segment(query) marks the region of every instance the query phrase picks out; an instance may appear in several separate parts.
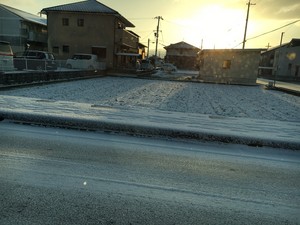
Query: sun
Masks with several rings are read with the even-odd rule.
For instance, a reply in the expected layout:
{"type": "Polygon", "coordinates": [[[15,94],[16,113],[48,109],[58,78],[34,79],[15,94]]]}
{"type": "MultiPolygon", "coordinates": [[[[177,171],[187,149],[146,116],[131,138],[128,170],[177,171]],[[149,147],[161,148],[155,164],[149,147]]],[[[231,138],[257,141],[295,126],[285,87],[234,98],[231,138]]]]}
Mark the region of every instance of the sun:
{"type": "Polygon", "coordinates": [[[181,31],[186,34],[185,37],[192,43],[198,43],[198,46],[202,41],[203,45],[203,48],[233,48],[237,43],[242,41],[244,29],[245,21],[245,12],[242,10],[230,8],[220,5],[209,5],[202,7],[193,14],[195,15],[190,15],[187,19],[180,21],[187,25],[181,31]]]}

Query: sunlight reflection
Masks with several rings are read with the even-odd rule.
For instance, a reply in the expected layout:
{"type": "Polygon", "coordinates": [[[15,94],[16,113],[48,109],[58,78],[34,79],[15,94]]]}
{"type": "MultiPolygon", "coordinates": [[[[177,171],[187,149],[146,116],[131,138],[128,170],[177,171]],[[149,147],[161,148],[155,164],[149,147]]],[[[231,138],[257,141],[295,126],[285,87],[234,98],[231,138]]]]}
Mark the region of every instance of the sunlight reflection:
{"type": "Polygon", "coordinates": [[[291,52],[287,54],[287,58],[291,61],[295,59],[297,55],[296,54],[295,52],[291,52]]]}

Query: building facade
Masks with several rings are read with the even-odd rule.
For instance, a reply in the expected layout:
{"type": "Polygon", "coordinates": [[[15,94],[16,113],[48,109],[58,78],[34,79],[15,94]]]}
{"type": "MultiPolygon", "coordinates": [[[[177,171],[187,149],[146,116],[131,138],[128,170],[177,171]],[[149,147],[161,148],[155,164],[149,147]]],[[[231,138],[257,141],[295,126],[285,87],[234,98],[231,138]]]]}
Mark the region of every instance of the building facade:
{"type": "Polygon", "coordinates": [[[21,52],[27,49],[40,50],[47,50],[47,24],[46,19],[8,6],[0,4],[0,40],[9,42],[12,48],[13,52],[21,52]]]}
{"type": "Polygon", "coordinates": [[[100,61],[105,62],[108,69],[115,68],[125,65],[132,65],[134,61],[138,58],[139,36],[127,30],[126,27],[133,27],[135,26],[116,11],[106,6],[95,0],[87,0],[85,1],[42,9],[42,13],[47,14],[48,36],[48,49],[53,52],[58,59],[65,59],[69,58],[76,53],[83,53],[96,54],[100,60],[100,61]]]}
{"type": "Polygon", "coordinates": [[[205,82],[219,83],[232,84],[237,84],[252,85],[256,84],[260,59],[260,55],[263,49],[210,49],[208,50],[203,50],[199,52],[199,62],[200,68],[199,75],[199,79],[205,82]]]}
{"type": "Polygon", "coordinates": [[[181,42],[164,47],[166,51],[165,61],[174,64],[178,69],[182,69],[193,70],[196,68],[197,58],[197,53],[198,53],[200,49],[187,43],[182,41],[183,42],[181,42]]]}
{"type": "Polygon", "coordinates": [[[292,39],[290,42],[274,48],[264,52],[262,54],[260,66],[261,66],[260,72],[260,76],[273,79],[274,78],[282,80],[300,80],[300,39],[292,39]]]}

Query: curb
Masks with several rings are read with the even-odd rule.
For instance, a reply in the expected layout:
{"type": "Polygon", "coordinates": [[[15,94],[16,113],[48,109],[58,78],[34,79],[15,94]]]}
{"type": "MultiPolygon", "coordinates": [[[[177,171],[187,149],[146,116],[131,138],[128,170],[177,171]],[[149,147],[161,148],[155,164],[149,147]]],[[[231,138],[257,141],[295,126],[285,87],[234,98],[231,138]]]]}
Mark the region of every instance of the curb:
{"type": "Polygon", "coordinates": [[[91,118],[86,118],[49,114],[32,113],[20,112],[6,112],[0,109],[0,118],[10,120],[14,122],[47,126],[65,128],[82,130],[95,131],[110,132],[123,133],[131,135],[156,137],[160,137],[181,139],[198,141],[217,142],[237,144],[241,144],[256,147],[267,147],[280,148],[294,150],[300,150],[300,142],[287,141],[268,138],[248,137],[223,133],[219,133],[197,130],[190,130],[183,128],[178,128],[171,127],[165,124],[161,124],[159,127],[154,124],[135,124],[124,121],[108,121],[91,118]]]}

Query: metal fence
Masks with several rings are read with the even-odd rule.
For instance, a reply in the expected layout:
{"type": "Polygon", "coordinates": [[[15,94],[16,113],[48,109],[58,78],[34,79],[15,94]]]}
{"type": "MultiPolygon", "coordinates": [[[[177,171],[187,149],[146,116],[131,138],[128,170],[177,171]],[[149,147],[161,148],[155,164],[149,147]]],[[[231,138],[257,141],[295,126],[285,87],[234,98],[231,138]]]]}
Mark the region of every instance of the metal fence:
{"type": "MultiPolygon", "coordinates": [[[[76,67],[72,69],[68,68],[66,64],[67,60],[50,60],[38,59],[18,58],[14,58],[13,61],[0,63],[0,72],[5,72],[26,71],[68,71],[77,70],[84,71],[91,70],[91,69],[92,68],[84,67],[76,67]]],[[[106,70],[106,66],[105,62],[99,62],[99,66],[97,68],[93,68],[92,70],[97,70],[103,71],[106,70]]]]}

